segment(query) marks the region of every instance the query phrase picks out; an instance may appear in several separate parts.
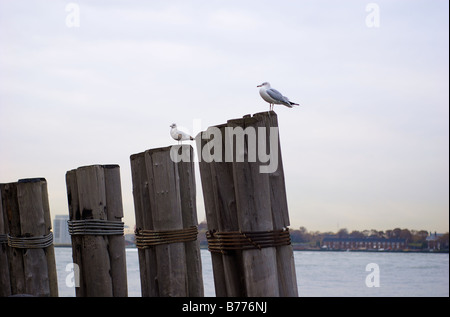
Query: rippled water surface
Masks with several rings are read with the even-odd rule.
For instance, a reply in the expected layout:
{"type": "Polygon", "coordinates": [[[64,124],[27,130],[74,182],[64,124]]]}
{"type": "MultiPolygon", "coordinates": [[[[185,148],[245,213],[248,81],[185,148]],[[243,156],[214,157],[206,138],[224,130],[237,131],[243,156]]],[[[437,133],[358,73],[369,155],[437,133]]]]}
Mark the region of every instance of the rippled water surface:
{"type": "MultiPolygon", "coordinates": [[[[437,296],[449,296],[449,254],[404,253],[372,252],[322,252],[294,251],[298,287],[300,296],[437,296]],[[374,274],[378,275],[377,280],[379,284],[375,283],[374,274]],[[367,272],[366,270],[367,264],[372,264],[367,272]],[[375,265],[377,270],[372,269],[375,265]]],[[[55,251],[57,265],[59,296],[75,296],[75,288],[66,286],[66,278],[71,283],[70,272],[65,270],[67,265],[72,262],[72,249],[57,247],[55,251]]],[[[128,292],[130,297],[141,297],[138,255],[137,249],[126,249],[127,265],[128,292]]],[[[213,274],[210,253],[206,250],[201,250],[204,288],[205,288],[205,296],[215,296],[213,274]]]]}

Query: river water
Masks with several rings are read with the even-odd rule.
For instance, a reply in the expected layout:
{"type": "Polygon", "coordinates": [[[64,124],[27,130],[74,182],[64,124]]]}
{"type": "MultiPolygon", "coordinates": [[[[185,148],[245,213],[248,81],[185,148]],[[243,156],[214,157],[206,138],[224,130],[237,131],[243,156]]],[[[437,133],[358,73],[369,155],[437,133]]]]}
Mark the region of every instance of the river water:
{"type": "MultiPolygon", "coordinates": [[[[339,252],[323,251],[319,252],[305,251],[294,251],[298,289],[301,297],[368,296],[407,297],[416,296],[449,296],[449,254],[407,253],[372,252],[339,252]]],[[[75,297],[75,289],[71,285],[73,280],[68,264],[72,263],[72,248],[57,247],[55,251],[58,279],[59,297],[75,297]]],[[[137,249],[126,248],[127,264],[128,296],[133,297],[141,297],[138,255],[137,249]]],[[[205,296],[215,296],[212,265],[209,251],[201,249],[203,277],[205,296]]]]}

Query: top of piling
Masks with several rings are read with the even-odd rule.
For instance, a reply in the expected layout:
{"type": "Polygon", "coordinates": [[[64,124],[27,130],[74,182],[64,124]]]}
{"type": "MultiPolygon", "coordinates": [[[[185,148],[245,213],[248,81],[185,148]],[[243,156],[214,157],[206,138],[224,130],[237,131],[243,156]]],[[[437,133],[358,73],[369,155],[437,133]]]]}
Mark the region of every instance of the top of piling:
{"type": "Polygon", "coordinates": [[[177,145],[179,144],[175,144],[173,145],[150,149],[144,151],[139,153],[137,153],[130,155],[130,160],[134,160],[135,158],[143,155],[147,152],[155,153],[158,152],[170,151],[173,146],[185,147],[189,147],[192,148],[192,146],[188,144],[183,144],[177,145]]]}
{"type": "Polygon", "coordinates": [[[20,179],[19,178],[18,183],[32,183],[39,182],[43,181],[46,182],[46,179],[42,177],[38,177],[36,178],[30,178],[20,179]]]}

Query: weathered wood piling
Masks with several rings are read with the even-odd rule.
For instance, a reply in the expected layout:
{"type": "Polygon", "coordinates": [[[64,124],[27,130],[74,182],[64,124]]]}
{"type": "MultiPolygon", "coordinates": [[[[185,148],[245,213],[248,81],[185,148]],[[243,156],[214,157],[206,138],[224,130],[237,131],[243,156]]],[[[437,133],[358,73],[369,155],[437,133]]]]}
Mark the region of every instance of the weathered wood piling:
{"type": "Polygon", "coordinates": [[[6,214],[3,213],[2,200],[2,195],[1,184],[0,187],[0,297],[11,296],[11,286],[9,270],[8,255],[8,244],[7,235],[9,231],[8,227],[6,226],[5,221],[6,214]]]}
{"type": "MultiPolygon", "coordinates": [[[[221,152],[219,156],[217,152],[215,161],[210,157],[212,149],[209,142],[212,136],[218,138],[225,134],[225,130],[226,124],[208,129],[207,134],[210,137],[196,138],[197,142],[198,155],[203,155],[199,162],[203,195],[208,228],[210,231],[231,232],[239,230],[239,226],[237,218],[236,200],[234,190],[232,162],[225,162],[225,142],[221,142],[212,150],[221,152]],[[214,135],[213,136],[212,132],[221,132],[214,135]]],[[[211,255],[214,273],[214,280],[216,296],[221,297],[230,296],[237,297],[241,297],[246,295],[243,276],[244,276],[242,264],[242,250],[234,250],[227,252],[212,252],[211,255]]]]}
{"type": "Polygon", "coordinates": [[[167,297],[172,296],[187,296],[196,297],[204,295],[199,244],[197,237],[197,221],[195,181],[192,146],[178,146],[153,149],[130,156],[136,221],[136,243],[139,250],[139,262],[140,268],[142,297],[153,296],[167,297]],[[180,161],[172,155],[182,150],[184,161],[180,161]]]}
{"type": "Polygon", "coordinates": [[[227,124],[212,127],[196,136],[200,165],[200,170],[208,228],[208,242],[211,253],[214,273],[216,296],[298,296],[293,253],[288,230],[289,220],[279,137],[277,117],[274,112],[264,112],[234,120],[228,120],[227,124]]]}
{"type": "Polygon", "coordinates": [[[1,270],[0,284],[2,288],[0,292],[2,296],[25,294],[35,296],[58,296],[58,291],[55,258],[51,228],[50,212],[48,200],[47,183],[44,178],[33,178],[31,179],[22,179],[15,183],[0,184],[1,199],[0,214],[1,218],[0,222],[1,245],[1,253],[7,255],[0,260],[1,270]],[[4,240],[6,234],[7,246],[4,240]],[[7,262],[8,268],[3,267],[7,262]],[[8,284],[8,274],[9,276],[9,287],[8,284]]]}
{"type": "Polygon", "coordinates": [[[69,211],[69,229],[72,239],[72,248],[73,260],[79,271],[79,281],[75,281],[77,297],[124,297],[128,296],[127,285],[125,244],[123,233],[124,224],[121,220],[123,216],[123,210],[120,177],[120,167],[116,165],[91,165],[77,168],[66,173],[66,180],[69,211]]]}

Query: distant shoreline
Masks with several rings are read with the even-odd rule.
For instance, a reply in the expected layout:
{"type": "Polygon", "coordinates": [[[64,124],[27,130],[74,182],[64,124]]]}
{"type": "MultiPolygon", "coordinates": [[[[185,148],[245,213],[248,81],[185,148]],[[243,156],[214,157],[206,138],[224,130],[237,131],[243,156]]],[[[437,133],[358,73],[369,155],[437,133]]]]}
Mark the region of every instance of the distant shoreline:
{"type": "Polygon", "coordinates": [[[324,252],[360,252],[381,253],[418,253],[435,254],[439,253],[444,254],[448,254],[450,250],[395,250],[382,250],[372,249],[368,250],[348,249],[349,250],[341,249],[336,249],[332,250],[326,249],[296,249],[294,246],[294,251],[303,251],[324,252]]]}
{"type": "MultiPolygon", "coordinates": [[[[370,249],[366,250],[356,249],[332,249],[334,250],[326,249],[313,249],[297,248],[293,244],[293,250],[303,252],[303,251],[324,252],[359,252],[382,253],[414,253],[437,254],[448,254],[450,250],[410,250],[412,249],[404,250],[388,250],[370,249]]],[[[72,244],[55,244],[54,247],[72,247],[72,244]]],[[[200,249],[208,250],[207,246],[200,246],[200,249]]],[[[126,249],[130,248],[135,249],[136,247],[132,245],[126,247],[126,249]]]]}

